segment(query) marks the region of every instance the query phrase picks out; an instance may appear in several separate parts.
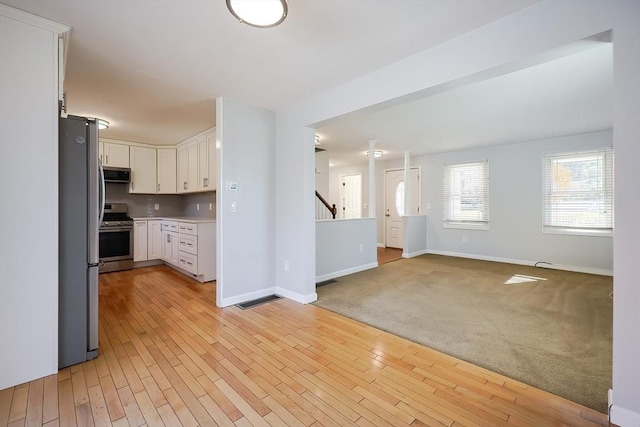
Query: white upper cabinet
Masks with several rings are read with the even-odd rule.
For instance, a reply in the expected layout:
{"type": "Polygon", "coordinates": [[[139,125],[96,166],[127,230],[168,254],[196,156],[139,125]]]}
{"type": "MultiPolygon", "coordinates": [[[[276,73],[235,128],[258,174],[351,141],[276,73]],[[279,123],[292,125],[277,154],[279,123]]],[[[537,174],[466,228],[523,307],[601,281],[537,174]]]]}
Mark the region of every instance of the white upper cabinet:
{"type": "Polygon", "coordinates": [[[101,158],[103,166],[129,168],[130,166],[130,149],[129,145],[106,142],[100,144],[103,152],[101,158]]]}
{"type": "Polygon", "coordinates": [[[129,190],[130,193],[145,194],[155,194],[157,190],[156,157],[156,149],[136,146],[130,146],[130,157],[131,179],[129,190]]]}
{"type": "Polygon", "coordinates": [[[105,140],[99,143],[99,155],[103,166],[130,168],[132,176],[129,188],[129,193],[146,194],[177,194],[210,191],[216,190],[216,138],[215,127],[197,135],[175,146],[167,147],[135,143],[129,143],[125,141],[105,140]]]}
{"type": "Polygon", "coordinates": [[[196,139],[194,139],[182,144],[177,148],[177,193],[187,193],[196,192],[198,189],[198,144],[196,139]]]}
{"type": "Polygon", "coordinates": [[[215,130],[198,137],[198,173],[199,171],[198,188],[199,191],[210,191],[216,189],[216,171],[215,134],[215,130]]]}
{"type": "Polygon", "coordinates": [[[188,182],[188,163],[187,148],[186,143],[178,147],[176,151],[177,153],[177,193],[183,193],[187,192],[188,182]]]}
{"type": "Polygon", "coordinates": [[[188,176],[187,184],[186,188],[187,192],[193,192],[197,191],[198,187],[198,145],[196,140],[191,142],[187,143],[187,149],[188,169],[187,178],[188,176]]]}
{"type": "Polygon", "coordinates": [[[176,148],[157,148],[157,194],[176,194],[177,171],[176,148]]]}

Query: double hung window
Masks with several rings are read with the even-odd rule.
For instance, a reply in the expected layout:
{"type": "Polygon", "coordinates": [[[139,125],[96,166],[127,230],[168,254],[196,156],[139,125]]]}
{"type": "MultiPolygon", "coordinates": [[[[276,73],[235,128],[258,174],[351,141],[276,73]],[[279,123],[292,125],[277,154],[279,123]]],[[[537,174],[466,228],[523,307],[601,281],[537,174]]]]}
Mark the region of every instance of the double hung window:
{"type": "Polygon", "coordinates": [[[444,165],[443,187],[443,226],[449,228],[459,228],[488,229],[489,223],[489,198],[488,185],[489,181],[488,160],[468,163],[448,164],[444,165]]]}
{"type": "Polygon", "coordinates": [[[612,235],[613,229],[613,210],[614,206],[613,185],[613,151],[611,147],[602,149],[576,152],[545,154],[543,158],[543,232],[555,233],[612,235]]]}

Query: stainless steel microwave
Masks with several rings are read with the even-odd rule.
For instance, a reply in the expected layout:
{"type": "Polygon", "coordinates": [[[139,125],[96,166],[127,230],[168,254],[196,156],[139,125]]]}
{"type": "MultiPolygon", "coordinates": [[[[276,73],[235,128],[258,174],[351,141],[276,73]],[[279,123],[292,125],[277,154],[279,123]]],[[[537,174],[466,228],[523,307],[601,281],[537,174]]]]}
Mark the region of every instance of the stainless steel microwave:
{"type": "Polygon", "coordinates": [[[131,179],[131,168],[124,168],[108,167],[103,167],[104,175],[104,181],[114,183],[130,183],[131,179]]]}

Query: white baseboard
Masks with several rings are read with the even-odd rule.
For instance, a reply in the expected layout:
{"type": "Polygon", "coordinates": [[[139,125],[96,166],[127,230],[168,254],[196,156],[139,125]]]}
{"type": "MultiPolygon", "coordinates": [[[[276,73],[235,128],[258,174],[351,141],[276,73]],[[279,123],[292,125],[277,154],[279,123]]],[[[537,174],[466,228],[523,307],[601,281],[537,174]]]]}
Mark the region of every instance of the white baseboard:
{"type": "Polygon", "coordinates": [[[276,294],[276,287],[271,287],[256,291],[243,294],[236,296],[226,298],[222,297],[220,307],[227,307],[233,305],[242,303],[260,298],[267,296],[276,294]]]}
{"type": "Polygon", "coordinates": [[[325,274],[320,276],[316,276],[316,283],[355,273],[374,268],[378,267],[378,262],[373,262],[375,263],[366,264],[338,271],[325,274]]]}
{"type": "Polygon", "coordinates": [[[381,248],[385,248],[387,246],[383,243],[377,243],[377,247],[381,248]]]}
{"type": "Polygon", "coordinates": [[[425,250],[416,251],[411,253],[404,253],[403,251],[402,258],[411,258],[419,256],[425,254],[429,253],[428,250],[425,249],[425,250]]]}
{"type": "Polygon", "coordinates": [[[609,421],[612,423],[621,427],[636,427],[640,426],[640,413],[629,410],[612,404],[610,407],[609,416],[609,421]]]}
{"type": "Polygon", "coordinates": [[[302,294],[280,287],[275,287],[275,294],[282,297],[287,298],[302,304],[308,304],[317,300],[317,293],[306,294],[302,294]]]}
{"type": "MultiPolygon", "coordinates": [[[[472,254],[434,250],[427,249],[426,253],[440,255],[466,258],[515,264],[520,265],[535,266],[536,261],[521,260],[472,254]]],[[[544,268],[576,272],[609,276],[613,276],[613,270],[577,266],[557,264],[547,265],[549,264],[544,264],[544,268]]]]}

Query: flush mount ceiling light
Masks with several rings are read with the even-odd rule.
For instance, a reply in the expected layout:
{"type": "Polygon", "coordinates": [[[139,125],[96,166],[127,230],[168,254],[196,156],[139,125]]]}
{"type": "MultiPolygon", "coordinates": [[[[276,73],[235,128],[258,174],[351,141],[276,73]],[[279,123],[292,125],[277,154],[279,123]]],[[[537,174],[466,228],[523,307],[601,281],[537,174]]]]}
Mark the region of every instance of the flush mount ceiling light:
{"type": "Polygon", "coordinates": [[[276,26],[283,22],[287,15],[288,9],[286,0],[226,0],[226,4],[230,12],[241,22],[254,27],[263,28],[268,28],[276,26]]]}
{"type": "MultiPolygon", "coordinates": [[[[381,158],[383,156],[384,152],[381,150],[374,150],[374,158],[381,158]]],[[[370,151],[366,151],[365,153],[369,158],[370,154],[370,151]]]]}
{"type": "Polygon", "coordinates": [[[98,122],[98,126],[99,130],[103,130],[108,128],[109,126],[109,122],[105,120],[101,119],[98,119],[97,122],[98,122]]]}

